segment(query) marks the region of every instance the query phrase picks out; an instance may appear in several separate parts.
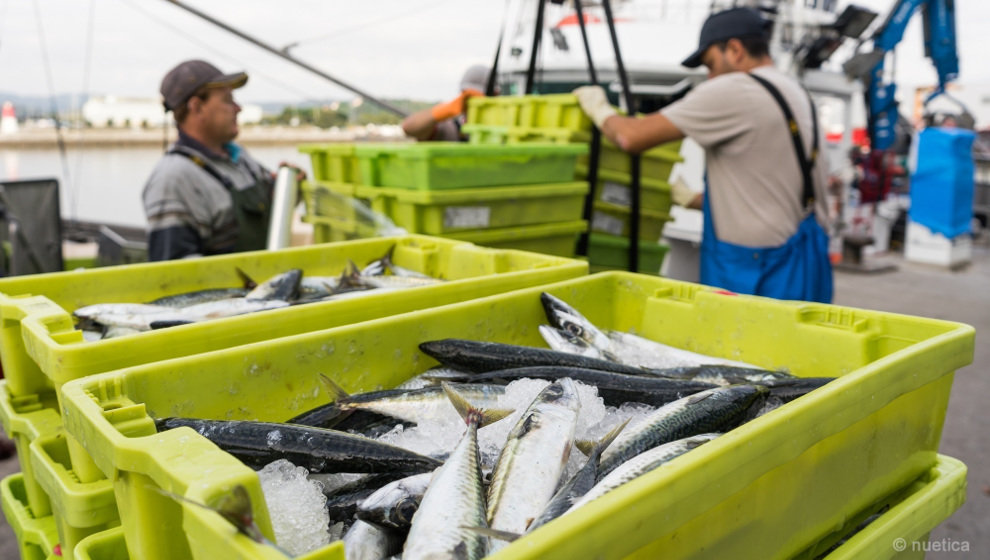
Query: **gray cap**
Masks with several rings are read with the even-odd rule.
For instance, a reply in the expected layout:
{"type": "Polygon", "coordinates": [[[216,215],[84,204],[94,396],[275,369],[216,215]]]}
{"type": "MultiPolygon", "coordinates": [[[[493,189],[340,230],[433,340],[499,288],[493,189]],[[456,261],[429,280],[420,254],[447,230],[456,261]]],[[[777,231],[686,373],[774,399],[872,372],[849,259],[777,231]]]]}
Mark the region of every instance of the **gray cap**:
{"type": "Polygon", "coordinates": [[[692,68],[699,67],[702,63],[701,58],[709,47],[719,42],[751,35],[760,35],[767,36],[771,22],[763,18],[757,10],[745,7],[740,7],[722,11],[709,16],[704,23],[700,33],[698,49],[683,61],[682,65],[692,68]]]}
{"type": "Polygon", "coordinates": [[[211,64],[202,60],[189,60],[181,63],[167,73],[161,83],[160,91],[163,97],[164,106],[168,110],[174,110],[188,100],[196,91],[205,86],[210,87],[221,87],[228,86],[235,89],[241,87],[247,82],[248,76],[243,72],[225,74],[211,64]]]}
{"type": "Polygon", "coordinates": [[[460,90],[473,89],[483,92],[485,92],[488,79],[491,69],[487,66],[478,64],[470,67],[466,70],[460,82],[460,90]]]}

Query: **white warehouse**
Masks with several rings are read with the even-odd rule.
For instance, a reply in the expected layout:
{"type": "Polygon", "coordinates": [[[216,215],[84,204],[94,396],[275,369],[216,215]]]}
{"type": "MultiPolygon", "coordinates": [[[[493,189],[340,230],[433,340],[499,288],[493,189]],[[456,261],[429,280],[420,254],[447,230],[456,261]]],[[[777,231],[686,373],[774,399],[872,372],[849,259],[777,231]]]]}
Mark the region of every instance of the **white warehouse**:
{"type": "MultiPolygon", "coordinates": [[[[111,96],[89,98],[82,107],[82,118],[94,127],[102,128],[111,127],[119,128],[124,127],[137,128],[162,126],[166,119],[171,123],[172,118],[171,114],[166,114],[160,101],[147,98],[131,98],[111,96]]],[[[242,124],[252,124],[260,122],[262,117],[262,110],[259,105],[249,104],[241,104],[241,111],[238,116],[238,122],[242,124]]]]}

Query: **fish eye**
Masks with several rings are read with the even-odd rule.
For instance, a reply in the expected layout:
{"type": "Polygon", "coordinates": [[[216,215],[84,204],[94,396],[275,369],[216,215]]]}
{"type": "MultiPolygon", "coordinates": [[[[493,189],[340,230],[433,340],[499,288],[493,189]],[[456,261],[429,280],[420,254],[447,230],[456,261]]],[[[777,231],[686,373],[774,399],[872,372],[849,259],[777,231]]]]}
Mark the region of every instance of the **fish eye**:
{"type": "Polygon", "coordinates": [[[399,520],[405,522],[411,522],[412,519],[419,506],[419,502],[417,500],[410,498],[404,498],[396,505],[396,513],[399,520]]]}

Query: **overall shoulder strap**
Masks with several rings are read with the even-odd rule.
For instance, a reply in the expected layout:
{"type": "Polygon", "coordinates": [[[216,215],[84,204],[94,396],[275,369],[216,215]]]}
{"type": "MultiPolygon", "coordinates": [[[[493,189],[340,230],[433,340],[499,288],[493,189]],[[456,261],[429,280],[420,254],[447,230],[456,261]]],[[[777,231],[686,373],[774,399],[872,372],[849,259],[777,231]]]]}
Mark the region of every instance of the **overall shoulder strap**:
{"type": "Polygon", "coordinates": [[[767,80],[754,74],[748,74],[764,87],[776,101],[784,114],[803,176],[803,202],[806,208],[810,207],[813,211],[815,198],[811,171],[817,160],[819,150],[817,117],[814,105],[809,95],[813,127],[813,141],[811,156],[806,156],[797,122],[791,110],[779,90],[767,80]]]}
{"type": "Polygon", "coordinates": [[[182,155],[187,158],[215,178],[229,191],[233,192],[236,188],[232,181],[218,170],[210,163],[199,154],[194,151],[178,147],[174,147],[166,153],[182,155]]]}

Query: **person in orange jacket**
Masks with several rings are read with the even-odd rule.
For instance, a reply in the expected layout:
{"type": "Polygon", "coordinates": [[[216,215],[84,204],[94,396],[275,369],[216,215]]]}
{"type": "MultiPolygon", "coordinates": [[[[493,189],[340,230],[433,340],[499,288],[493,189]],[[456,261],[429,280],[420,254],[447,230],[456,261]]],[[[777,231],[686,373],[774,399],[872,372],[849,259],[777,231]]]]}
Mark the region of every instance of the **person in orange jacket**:
{"type": "Polygon", "coordinates": [[[491,69],[483,65],[472,65],[464,74],[460,83],[460,94],[452,100],[440,103],[430,108],[411,114],[402,121],[401,125],[405,133],[419,141],[462,141],[466,139],[460,130],[467,110],[467,100],[472,97],[484,95],[489,74],[491,69]]]}

